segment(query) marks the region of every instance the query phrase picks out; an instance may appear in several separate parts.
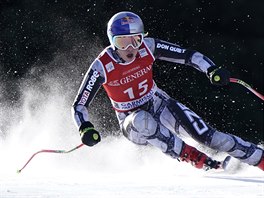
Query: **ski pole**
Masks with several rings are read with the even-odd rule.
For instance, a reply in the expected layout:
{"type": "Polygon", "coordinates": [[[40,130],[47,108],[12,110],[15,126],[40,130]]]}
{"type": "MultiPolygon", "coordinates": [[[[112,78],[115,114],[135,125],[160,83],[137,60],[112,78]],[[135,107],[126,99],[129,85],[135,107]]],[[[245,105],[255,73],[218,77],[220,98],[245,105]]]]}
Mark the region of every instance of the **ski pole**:
{"type": "Polygon", "coordinates": [[[242,85],[247,88],[247,89],[253,93],[262,100],[264,100],[264,96],[263,95],[259,93],[255,90],[249,85],[243,81],[239,79],[234,78],[230,78],[230,82],[235,83],[241,84],[242,85]]]}
{"type": "Polygon", "coordinates": [[[78,149],[84,145],[85,144],[81,144],[67,151],[65,150],[56,150],[44,149],[36,152],[32,155],[21,169],[17,170],[17,173],[20,173],[28,164],[37,154],[42,153],[59,153],[64,154],[69,153],[73,151],[78,149]]]}

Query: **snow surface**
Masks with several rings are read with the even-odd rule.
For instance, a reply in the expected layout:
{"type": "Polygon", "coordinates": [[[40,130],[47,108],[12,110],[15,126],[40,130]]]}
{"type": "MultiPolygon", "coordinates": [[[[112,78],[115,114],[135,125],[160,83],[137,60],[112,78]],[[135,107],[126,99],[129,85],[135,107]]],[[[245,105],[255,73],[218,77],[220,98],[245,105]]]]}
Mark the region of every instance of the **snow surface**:
{"type": "Polygon", "coordinates": [[[264,197],[264,176],[263,172],[254,167],[245,166],[237,173],[221,172],[197,170],[188,164],[172,159],[151,147],[141,148],[132,144],[123,138],[113,138],[109,137],[104,139],[102,143],[92,148],[83,147],[71,153],[65,154],[58,154],[42,153],[36,156],[20,174],[16,174],[16,169],[21,168],[22,166],[35,150],[25,149],[18,147],[14,148],[8,147],[4,153],[1,148],[0,198],[97,198],[101,197],[116,198],[160,198],[183,197],[234,197],[247,198],[264,197]]]}
{"type": "MultiPolygon", "coordinates": [[[[230,172],[207,172],[196,169],[189,164],[172,159],[153,147],[145,147],[134,145],[123,137],[110,137],[103,138],[101,143],[93,147],[84,146],[70,153],[66,154],[39,153],[20,174],[16,173],[26,162],[32,154],[42,149],[68,150],[80,144],[80,138],[71,118],[70,108],[73,98],[68,96],[62,91],[57,90],[60,85],[44,77],[44,82],[50,85],[48,92],[38,88],[34,89],[29,86],[24,86],[23,95],[23,103],[20,107],[0,106],[0,118],[1,122],[0,129],[0,198],[120,198],[164,198],[181,197],[188,198],[198,197],[209,198],[224,197],[257,198],[264,197],[264,173],[257,168],[244,165],[237,166],[236,160],[230,163],[230,172]]],[[[224,156],[218,155],[214,156],[223,160],[224,156]]]]}

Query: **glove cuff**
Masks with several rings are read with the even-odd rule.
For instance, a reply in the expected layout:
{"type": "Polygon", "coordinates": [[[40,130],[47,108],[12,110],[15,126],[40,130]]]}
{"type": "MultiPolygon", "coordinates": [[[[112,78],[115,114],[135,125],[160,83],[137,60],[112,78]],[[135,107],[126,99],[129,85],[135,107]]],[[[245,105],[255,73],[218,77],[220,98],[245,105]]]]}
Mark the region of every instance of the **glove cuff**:
{"type": "Polygon", "coordinates": [[[212,74],[210,73],[214,72],[213,73],[218,69],[220,68],[216,66],[212,66],[208,68],[207,71],[207,77],[208,75],[209,79],[212,74]]]}
{"type": "Polygon", "coordinates": [[[87,122],[83,122],[79,128],[79,130],[81,133],[83,129],[88,128],[94,128],[94,125],[89,121],[85,121],[87,122]]]}

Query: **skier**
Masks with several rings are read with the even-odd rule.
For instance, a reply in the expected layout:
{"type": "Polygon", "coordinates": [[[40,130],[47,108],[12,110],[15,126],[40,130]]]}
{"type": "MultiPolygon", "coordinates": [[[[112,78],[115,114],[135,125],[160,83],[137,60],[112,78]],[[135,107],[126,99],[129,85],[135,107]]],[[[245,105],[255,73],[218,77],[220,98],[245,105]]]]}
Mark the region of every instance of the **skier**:
{"type": "Polygon", "coordinates": [[[154,81],[152,72],[155,59],[167,61],[193,67],[207,75],[212,84],[220,86],[228,84],[229,80],[230,74],[226,69],[216,66],[210,59],[199,52],[192,50],[183,48],[175,44],[157,39],[146,37],[142,20],[139,16],[131,12],[119,12],[110,19],[107,26],[107,34],[111,45],[105,48],[90,66],[86,74],[73,104],[72,111],[75,123],[78,127],[83,144],[93,146],[99,142],[101,138],[99,133],[89,119],[88,108],[92,100],[95,96],[99,88],[103,86],[108,96],[115,111],[121,130],[126,138],[136,144],[141,145],[149,144],[158,148],[166,154],[181,161],[185,161],[200,169],[217,169],[221,167],[221,163],[215,160],[193,147],[187,144],[180,138],[178,134],[187,134],[201,144],[218,151],[223,152],[238,159],[242,162],[258,167],[264,171],[264,151],[254,144],[246,141],[234,135],[218,131],[207,124],[196,114],[188,108],[159,89],[154,81]]]}

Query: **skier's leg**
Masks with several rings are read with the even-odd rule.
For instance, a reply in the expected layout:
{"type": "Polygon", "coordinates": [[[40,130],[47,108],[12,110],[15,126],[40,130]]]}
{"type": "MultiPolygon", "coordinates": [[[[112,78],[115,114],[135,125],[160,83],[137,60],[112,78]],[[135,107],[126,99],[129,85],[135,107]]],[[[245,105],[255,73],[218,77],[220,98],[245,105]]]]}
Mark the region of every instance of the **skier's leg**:
{"type": "Polygon", "coordinates": [[[127,116],[122,125],[122,130],[124,134],[128,139],[137,144],[146,144],[148,143],[162,150],[163,152],[168,154],[177,159],[181,151],[183,144],[182,140],[173,134],[166,128],[162,125],[161,125],[156,122],[151,114],[143,110],[138,110],[127,116]]]}
{"type": "Polygon", "coordinates": [[[127,116],[122,125],[122,130],[124,134],[128,139],[137,144],[144,144],[148,143],[160,149],[165,153],[169,155],[173,158],[178,158],[182,160],[190,163],[197,168],[203,168],[207,169],[212,168],[218,168],[220,163],[213,160],[203,153],[185,143],[173,133],[166,128],[161,124],[155,120],[151,114],[147,112],[142,110],[138,110],[127,116]]]}
{"type": "Polygon", "coordinates": [[[260,148],[258,147],[254,144],[246,141],[236,136],[230,134],[226,134],[218,131],[215,131],[212,136],[211,142],[210,142],[209,146],[214,149],[221,151],[226,152],[230,155],[238,159],[243,162],[248,163],[246,164],[257,166],[261,169],[264,170],[264,151],[260,148]]]}
{"type": "MultiPolygon", "coordinates": [[[[171,99],[161,115],[162,120],[161,120],[164,125],[176,126],[175,122],[176,123],[179,122],[178,124],[192,137],[197,141],[213,149],[220,151],[226,152],[230,155],[250,165],[258,166],[260,169],[264,170],[264,153],[263,149],[259,148],[254,144],[246,141],[234,135],[228,134],[218,131],[214,129],[210,126],[205,123],[201,118],[192,111],[182,104],[176,101],[171,99]],[[169,117],[174,117],[175,123],[170,123],[168,120],[169,117]]],[[[175,128],[176,131],[179,130],[175,128]]]]}

